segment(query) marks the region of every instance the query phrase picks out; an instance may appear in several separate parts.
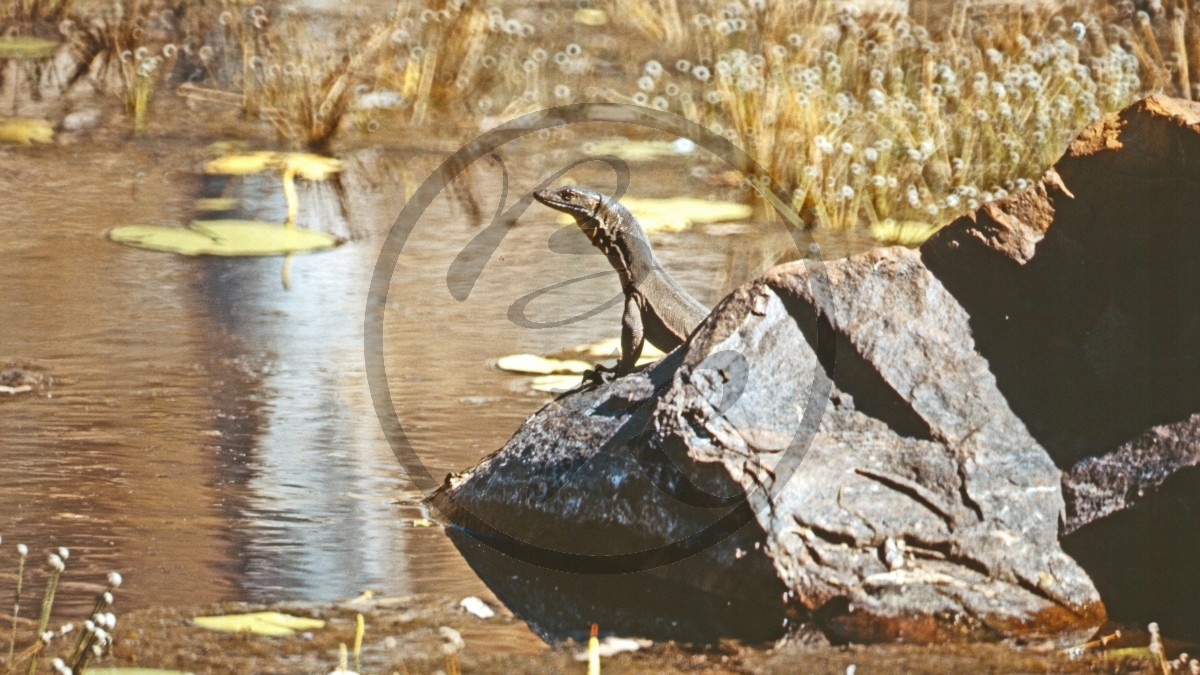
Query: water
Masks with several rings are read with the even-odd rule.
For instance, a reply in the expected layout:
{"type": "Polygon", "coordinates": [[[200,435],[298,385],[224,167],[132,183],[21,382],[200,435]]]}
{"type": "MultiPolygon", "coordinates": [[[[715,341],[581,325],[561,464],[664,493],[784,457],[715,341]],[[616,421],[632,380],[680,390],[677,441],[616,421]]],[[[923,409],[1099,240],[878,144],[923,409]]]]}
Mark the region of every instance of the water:
{"type": "MultiPolygon", "coordinates": [[[[0,396],[0,574],[6,588],[16,565],[15,543],[30,545],[32,568],[42,569],[45,552],[60,545],[72,549],[57,606],[63,615],[81,611],[112,568],[124,573],[118,608],[230,601],[332,600],[353,597],[368,587],[384,594],[435,593],[456,597],[489,594],[438,528],[419,527],[421,495],[408,480],[384,438],[367,385],[362,333],[367,292],[383,238],[415,182],[440,162],[446,147],[352,153],[342,203],[330,187],[311,188],[303,194],[300,222],[354,232],[358,238],[334,251],[295,258],[290,292],[281,286],[281,259],[190,258],[123,247],[103,238],[105,229],[125,223],[185,223],[201,185],[202,141],[177,138],[0,151],[0,362],[18,360],[49,368],[56,381],[46,396],[0,396]]],[[[555,330],[528,330],[507,321],[512,301],[551,283],[609,269],[601,256],[552,253],[545,241],[559,227],[550,211],[535,204],[506,235],[464,303],[450,297],[445,279],[451,259],[480,231],[457,199],[442,194],[419,222],[396,265],[384,321],[384,364],[398,415],[420,459],[437,481],[500,447],[525,417],[550,399],[527,389],[528,379],[497,371],[489,363],[510,352],[544,353],[618,334],[620,307],[555,330]]],[[[719,226],[654,240],[666,267],[709,304],[794,246],[781,229],[760,223],[732,237],[719,226]]],[[[606,277],[564,288],[531,305],[530,319],[548,321],[577,314],[614,296],[616,279],[606,277]]],[[[500,173],[482,164],[464,176],[487,219],[500,193],[500,173]]],[[[634,191],[696,191],[683,171],[661,168],[635,175],[634,191]]],[[[542,179],[540,162],[521,163],[519,147],[506,156],[513,171],[510,202],[542,179]]],[[[244,186],[252,210],[279,217],[281,198],[270,180],[244,186]]]]}

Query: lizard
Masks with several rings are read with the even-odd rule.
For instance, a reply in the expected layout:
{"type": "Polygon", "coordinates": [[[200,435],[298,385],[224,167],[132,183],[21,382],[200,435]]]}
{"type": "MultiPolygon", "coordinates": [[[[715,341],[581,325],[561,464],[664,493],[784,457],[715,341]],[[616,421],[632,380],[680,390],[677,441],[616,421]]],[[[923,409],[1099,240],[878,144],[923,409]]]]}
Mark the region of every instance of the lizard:
{"type": "Polygon", "coordinates": [[[626,207],[594,190],[573,186],[538,190],[533,193],[535,199],[546,206],[573,216],[577,224],[593,245],[603,252],[619,276],[625,298],[622,324],[620,360],[614,369],[597,367],[595,375],[610,373],[620,377],[634,368],[646,341],[666,353],[683,343],[711,310],[692,296],[667,274],[655,257],[644,229],[626,207]]]}

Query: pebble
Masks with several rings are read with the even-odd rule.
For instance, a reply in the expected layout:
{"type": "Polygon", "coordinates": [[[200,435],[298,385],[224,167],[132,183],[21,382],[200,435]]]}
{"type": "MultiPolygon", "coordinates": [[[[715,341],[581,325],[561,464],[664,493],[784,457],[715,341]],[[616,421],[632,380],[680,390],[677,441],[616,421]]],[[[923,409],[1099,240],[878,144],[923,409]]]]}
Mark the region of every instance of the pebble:
{"type": "Polygon", "coordinates": [[[99,127],[101,122],[102,114],[101,110],[97,108],[83,108],[70,113],[62,121],[61,128],[65,131],[79,131],[93,129],[99,127]]]}

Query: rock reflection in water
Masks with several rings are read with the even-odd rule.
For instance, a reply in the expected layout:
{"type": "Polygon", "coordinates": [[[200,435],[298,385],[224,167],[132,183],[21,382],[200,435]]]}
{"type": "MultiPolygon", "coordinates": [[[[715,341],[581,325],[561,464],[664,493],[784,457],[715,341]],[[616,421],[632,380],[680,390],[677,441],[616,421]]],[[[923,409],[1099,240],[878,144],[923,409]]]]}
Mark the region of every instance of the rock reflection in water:
{"type": "Polygon", "coordinates": [[[232,336],[232,347],[250,358],[262,400],[256,407],[257,430],[240,439],[244,445],[233,450],[233,457],[251,457],[245,476],[246,497],[235,509],[248,534],[237,557],[251,594],[264,598],[292,597],[324,600],[350,596],[385,579],[406,579],[404,544],[395,525],[402,515],[388,497],[404,488],[380,432],[366,389],[361,360],[361,323],[352,319],[361,309],[359,260],[352,249],[311,259],[298,259],[293,270],[294,290],[283,293],[278,284],[279,258],[250,261],[206,260],[204,292],[217,329],[232,336]]]}

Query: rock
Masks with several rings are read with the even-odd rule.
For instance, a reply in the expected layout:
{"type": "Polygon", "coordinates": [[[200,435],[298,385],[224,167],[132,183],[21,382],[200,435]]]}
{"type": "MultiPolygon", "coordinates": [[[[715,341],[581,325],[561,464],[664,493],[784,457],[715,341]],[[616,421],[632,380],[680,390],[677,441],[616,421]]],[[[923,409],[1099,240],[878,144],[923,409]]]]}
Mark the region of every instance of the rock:
{"type": "Polygon", "coordinates": [[[923,260],[969,312],[980,351],[989,361],[1006,399],[1064,471],[1083,458],[1109,451],[1154,425],[1181,421],[1200,409],[1200,388],[1193,386],[1200,371],[1200,307],[1187,292],[1200,287],[1200,238],[1194,182],[1199,179],[1200,109],[1194,104],[1152,96],[1087,128],[1039,185],[953,222],[921,247],[923,260]]]}
{"type": "Polygon", "coordinates": [[[1064,473],[1064,546],[1094,576],[1115,618],[1143,625],[1157,619],[1167,634],[1200,640],[1200,583],[1193,570],[1200,551],[1200,490],[1184,488],[1199,481],[1200,424],[1194,416],[1200,409],[1200,304],[1195,295],[1200,286],[1200,203],[1194,186],[1200,178],[1200,105],[1156,96],[1104,117],[1084,131],[1039,185],[955,221],[922,245],[922,259],[968,311],[980,354],[988,360],[1003,396],[1064,473]]]}
{"type": "Polygon", "coordinates": [[[102,121],[102,111],[98,108],[81,108],[70,113],[65,116],[61,123],[61,129],[64,131],[74,132],[88,130],[98,128],[102,121]]]}
{"type": "Polygon", "coordinates": [[[891,249],[821,266],[800,262],[778,268],[724,300],[685,346],[648,371],[565,397],[533,416],[500,452],[451,482],[433,499],[438,508],[503,552],[507,537],[582,557],[565,561],[528,547],[515,553],[532,564],[519,573],[523,586],[507,582],[515,565],[456,539],[474,565],[507,604],[549,638],[576,634],[592,620],[621,634],[697,639],[696,635],[764,639],[791,623],[816,623],[832,640],[933,642],[960,637],[1082,637],[1104,621],[1104,610],[1086,575],[1057,546],[1057,522],[1063,507],[1057,469],[1008,408],[971,339],[967,315],[911,250],[891,249]],[[593,578],[576,576],[591,592],[536,583],[536,564],[614,573],[597,557],[636,554],[628,563],[637,574],[613,575],[608,590],[596,592],[593,578]],[[678,611],[687,598],[724,607],[678,611]],[[670,548],[688,540],[689,559],[679,561],[670,548]],[[681,631],[656,632],[682,620],[692,625],[681,631]],[[761,625],[751,632],[746,616],[757,616],[761,625]]]}
{"type": "Polygon", "coordinates": [[[44,368],[22,363],[6,363],[0,362],[0,400],[3,400],[5,394],[11,395],[29,393],[41,394],[53,383],[53,379],[46,373],[44,368]]]}
{"type": "Polygon", "coordinates": [[[1195,185],[1200,179],[1200,105],[1151,97],[1088,128],[1039,184],[947,225],[916,252],[895,247],[825,264],[801,261],[776,268],[727,297],[684,345],[645,371],[561,397],[531,417],[501,450],[446,483],[430,501],[457,525],[447,530],[474,568],[506,604],[546,638],[583,637],[592,621],[617,634],[680,640],[773,639],[790,627],[816,627],[831,640],[933,642],[960,638],[1080,641],[1106,620],[1105,605],[1087,573],[1096,571],[1105,603],[1130,617],[1154,611],[1166,634],[1200,635],[1200,588],[1193,562],[1200,557],[1197,435],[1200,431],[1200,303],[1191,294],[1200,287],[1200,230],[1195,185]],[[1139,543],[1134,553],[1114,554],[1130,539],[1139,543]]]}

